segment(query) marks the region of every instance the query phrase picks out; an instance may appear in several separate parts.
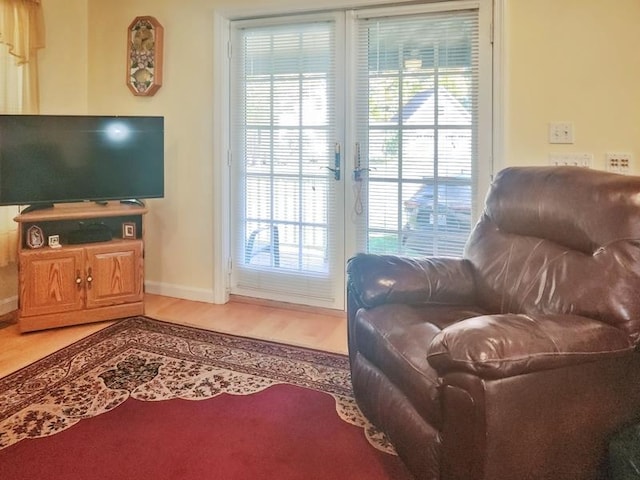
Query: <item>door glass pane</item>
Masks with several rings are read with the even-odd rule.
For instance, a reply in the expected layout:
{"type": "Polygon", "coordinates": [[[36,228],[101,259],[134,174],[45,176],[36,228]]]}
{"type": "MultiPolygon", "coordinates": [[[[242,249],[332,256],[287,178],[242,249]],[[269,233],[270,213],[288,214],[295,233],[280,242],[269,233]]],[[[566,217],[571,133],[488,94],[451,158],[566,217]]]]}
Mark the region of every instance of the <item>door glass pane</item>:
{"type": "Polygon", "coordinates": [[[415,255],[460,255],[471,228],[477,159],[478,20],[476,11],[452,12],[368,19],[360,20],[358,39],[358,137],[362,154],[361,165],[367,172],[362,190],[366,200],[360,224],[360,243],[366,251],[415,255]]]}
{"type": "Polygon", "coordinates": [[[232,100],[234,107],[234,160],[233,167],[235,209],[233,222],[235,226],[234,289],[261,297],[266,292],[330,299],[333,294],[336,275],[336,181],[327,167],[333,167],[336,137],[335,104],[335,26],[333,21],[315,21],[302,23],[239,25],[236,30],[234,68],[238,78],[236,92],[232,100]]]}

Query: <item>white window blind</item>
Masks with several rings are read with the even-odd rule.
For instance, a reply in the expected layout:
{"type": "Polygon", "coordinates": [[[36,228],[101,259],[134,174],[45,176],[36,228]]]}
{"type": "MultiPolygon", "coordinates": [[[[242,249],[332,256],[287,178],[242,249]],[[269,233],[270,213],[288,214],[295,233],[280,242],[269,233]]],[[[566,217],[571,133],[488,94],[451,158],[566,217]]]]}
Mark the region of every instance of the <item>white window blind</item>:
{"type": "Polygon", "coordinates": [[[360,152],[356,168],[362,168],[361,196],[363,208],[358,225],[358,243],[363,250],[375,253],[401,253],[411,255],[460,255],[471,228],[474,196],[476,186],[478,147],[478,9],[464,10],[358,19],[357,46],[357,136],[360,152]]]}
{"type": "Polygon", "coordinates": [[[278,299],[281,294],[288,301],[294,301],[296,296],[304,297],[306,303],[311,299],[331,303],[335,294],[332,280],[339,271],[339,258],[336,254],[336,189],[338,184],[331,169],[338,153],[335,112],[335,23],[331,20],[296,22],[288,19],[286,23],[255,26],[252,22],[236,23],[233,48],[233,142],[234,256],[232,292],[278,299]]]}

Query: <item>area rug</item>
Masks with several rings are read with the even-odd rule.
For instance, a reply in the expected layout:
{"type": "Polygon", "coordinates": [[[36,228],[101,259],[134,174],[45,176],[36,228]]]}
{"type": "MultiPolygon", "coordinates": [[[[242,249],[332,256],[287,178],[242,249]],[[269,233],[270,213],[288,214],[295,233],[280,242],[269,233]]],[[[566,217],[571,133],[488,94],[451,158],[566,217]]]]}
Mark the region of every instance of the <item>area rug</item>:
{"type": "Polygon", "coordinates": [[[356,407],[351,391],[348,360],[345,356],[223,334],[162,322],[142,316],[121,321],[0,380],[0,477],[15,480],[39,478],[92,480],[120,478],[151,479],[361,479],[406,479],[411,478],[384,436],[369,424],[356,407]]]}

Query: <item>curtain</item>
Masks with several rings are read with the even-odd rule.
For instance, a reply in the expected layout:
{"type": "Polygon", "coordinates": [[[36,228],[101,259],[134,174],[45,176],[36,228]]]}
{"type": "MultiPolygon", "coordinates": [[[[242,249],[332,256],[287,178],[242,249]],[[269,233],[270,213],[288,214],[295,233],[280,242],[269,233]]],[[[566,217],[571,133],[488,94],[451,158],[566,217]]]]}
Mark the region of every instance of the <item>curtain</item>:
{"type": "MultiPolygon", "coordinates": [[[[0,0],[0,113],[38,113],[39,107],[37,62],[37,50],[44,47],[44,20],[40,0],[0,0]]],[[[5,266],[16,259],[17,235],[17,225],[12,219],[18,212],[16,207],[0,207],[0,267],[5,266]]]]}

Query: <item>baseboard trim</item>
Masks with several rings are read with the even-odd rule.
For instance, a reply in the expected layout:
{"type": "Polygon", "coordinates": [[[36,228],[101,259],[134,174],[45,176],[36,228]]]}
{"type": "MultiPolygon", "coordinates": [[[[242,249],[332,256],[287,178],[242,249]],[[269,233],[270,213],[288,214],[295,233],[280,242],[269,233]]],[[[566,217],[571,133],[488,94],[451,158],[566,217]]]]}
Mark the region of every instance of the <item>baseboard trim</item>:
{"type": "Polygon", "coordinates": [[[145,281],[145,290],[147,293],[194,301],[197,301],[211,303],[215,303],[215,296],[213,290],[196,288],[159,282],[145,281]]]}
{"type": "Polygon", "coordinates": [[[0,299],[0,316],[3,316],[12,312],[16,311],[18,308],[18,296],[14,296],[3,299],[0,299]]]}
{"type": "Polygon", "coordinates": [[[345,316],[346,312],[342,310],[334,309],[323,307],[311,306],[293,303],[258,298],[233,294],[229,298],[230,302],[250,304],[283,309],[305,312],[330,316],[340,317],[341,318],[345,316]]]}

